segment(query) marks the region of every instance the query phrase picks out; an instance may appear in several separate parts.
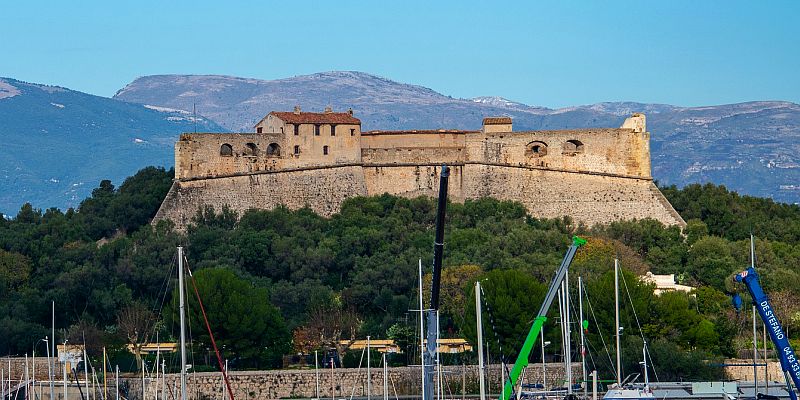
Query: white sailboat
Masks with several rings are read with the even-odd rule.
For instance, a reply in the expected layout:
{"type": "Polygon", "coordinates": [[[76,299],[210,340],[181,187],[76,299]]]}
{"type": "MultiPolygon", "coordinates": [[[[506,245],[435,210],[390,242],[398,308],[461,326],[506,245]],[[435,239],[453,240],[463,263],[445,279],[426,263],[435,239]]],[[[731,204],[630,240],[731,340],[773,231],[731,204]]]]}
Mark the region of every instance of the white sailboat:
{"type": "Polygon", "coordinates": [[[619,271],[618,260],[615,259],[614,267],[615,275],[615,312],[616,344],[617,372],[617,383],[611,386],[607,392],[603,397],[603,400],[641,400],[656,399],[649,386],[649,382],[647,368],[647,349],[645,340],[643,350],[644,384],[633,384],[632,382],[622,381],[621,376],[622,372],[621,367],[620,342],[619,305],[619,271]]]}

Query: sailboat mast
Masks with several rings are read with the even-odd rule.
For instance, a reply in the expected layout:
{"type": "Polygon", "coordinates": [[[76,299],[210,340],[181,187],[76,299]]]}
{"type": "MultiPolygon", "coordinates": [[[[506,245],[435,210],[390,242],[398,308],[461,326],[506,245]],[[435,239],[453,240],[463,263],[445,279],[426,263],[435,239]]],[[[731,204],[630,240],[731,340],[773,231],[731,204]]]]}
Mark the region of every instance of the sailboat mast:
{"type": "Polygon", "coordinates": [[[55,399],[54,389],[55,369],[56,346],[55,337],[55,306],[54,301],[52,301],[51,326],[51,336],[50,340],[47,344],[49,353],[48,360],[48,372],[50,395],[51,400],[55,399]]]}
{"type": "Polygon", "coordinates": [[[178,277],[179,299],[180,327],[180,342],[181,364],[180,378],[181,392],[181,396],[180,400],[184,400],[187,398],[186,389],[186,364],[187,360],[186,353],[185,318],[184,280],[183,253],[183,247],[180,246],[177,248],[178,252],[178,277]]]}
{"type": "Polygon", "coordinates": [[[84,368],[84,372],[85,380],[84,384],[86,393],[86,400],[89,400],[90,396],[89,385],[88,364],[89,360],[87,354],[85,350],[86,346],[85,343],[85,339],[83,345],[84,368]]]}
{"type": "Polygon", "coordinates": [[[586,363],[585,356],[585,330],[583,322],[584,321],[583,312],[583,304],[582,300],[583,294],[583,288],[582,279],[579,275],[578,280],[578,289],[579,311],[580,346],[581,357],[582,375],[582,385],[584,394],[584,398],[588,398],[587,377],[586,363]]]}
{"type": "Polygon", "coordinates": [[[424,397],[426,391],[425,374],[425,349],[424,314],[423,304],[422,265],[422,260],[419,259],[418,273],[419,277],[419,309],[420,331],[420,348],[421,376],[422,394],[424,397]]]}
{"type": "Polygon", "coordinates": [[[67,347],[66,349],[67,341],[66,336],[65,334],[64,346],[64,350],[63,371],[63,400],[67,400],[67,359],[66,355],[67,347]]]}
{"type": "Polygon", "coordinates": [[[647,363],[647,345],[646,341],[643,341],[643,364],[644,372],[645,386],[645,390],[649,390],[649,381],[647,363]]]}
{"type": "Polygon", "coordinates": [[[480,400],[486,400],[485,384],[484,369],[485,369],[484,362],[482,321],[481,298],[481,292],[480,281],[476,281],[475,286],[475,297],[476,301],[475,305],[476,309],[477,338],[478,344],[479,378],[480,400]]]}
{"type": "Polygon", "coordinates": [[[383,374],[383,389],[384,397],[383,395],[384,400],[388,400],[388,367],[386,361],[386,352],[382,352],[383,374]]]}
{"type": "MultiPolygon", "coordinates": [[[[752,307],[752,312],[753,352],[754,393],[754,395],[758,396],[758,384],[757,363],[758,359],[757,350],[757,332],[756,311],[756,307],[754,304],[752,307]]],[[[751,268],[755,269],[755,259],[754,238],[751,232],[750,239],[750,248],[751,268]]]]}
{"type": "Polygon", "coordinates": [[[572,362],[571,354],[571,338],[570,315],[569,277],[568,269],[565,273],[564,287],[565,309],[565,329],[566,335],[565,340],[566,344],[565,348],[566,354],[566,365],[567,387],[567,392],[569,396],[573,393],[573,385],[572,370],[571,366],[572,362]]]}
{"type": "Polygon", "coordinates": [[[621,362],[620,335],[619,306],[619,270],[618,259],[614,259],[614,271],[615,293],[615,325],[616,333],[615,331],[616,343],[616,355],[617,377],[617,384],[621,386],[621,379],[622,371],[621,366],[621,362]]]}
{"type": "MultiPolygon", "coordinates": [[[[449,173],[449,168],[442,164],[439,182],[440,183],[435,224],[434,244],[430,308],[426,313],[427,321],[427,340],[423,365],[425,385],[423,395],[423,400],[434,400],[434,374],[440,378],[437,388],[441,388],[441,373],[438,350],[439,328],[439,313],[441,274],[444,244],[444,229],[447,200],[449,173]]],[[[442,395],[441,389],[438,396],[442,395]]]]}
{"type": "MultiPolygon", "coordinates": [[[[564,306],[563,296],[564,290],[564,283],[563,280],[560,284],[560,288],[558,292],[559,319],[560,323],[561,337],[562,338],[561,343],[562,361],[566,360],[566,331],[565,333],[564,306]]],[[[564,369],[566,375],[566,364],[565,362],[564,369]]]]}
{"type": "MultiPolygon", "coordinates": [[[[320,399],[320,395],[319,376],[319,367],[318,356],[318,352],[319,351],[315,350],[315,389],[316,399],[320,399]]],[[[227,366],[226,369],[227,371],[227,366]]]]}

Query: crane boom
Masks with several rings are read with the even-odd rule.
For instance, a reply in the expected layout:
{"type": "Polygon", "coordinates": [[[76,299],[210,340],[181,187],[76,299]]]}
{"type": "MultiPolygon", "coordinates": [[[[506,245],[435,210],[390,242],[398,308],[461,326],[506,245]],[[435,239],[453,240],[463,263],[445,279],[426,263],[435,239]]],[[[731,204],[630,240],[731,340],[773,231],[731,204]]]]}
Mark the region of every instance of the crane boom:
{"type": "Polygon", "coordinates": [[[761,318],[767,326],[769,335],[776,348],[776,353],[780,361],[781,367],[785,376],[788,391],[792,400],[797,400],[797,396],[789,383],[789,378],[793,381],[796,388],[800,388],[800,363],[797,358],[788,338],[776,316],[768,297],[761,287],[758,275],[754,268],[752,267],[734,276],[734,281],[744,283],[753,300],[755,306],[761,318]]]}
{"type": "Polygon", "coordinates": [[[547,320],[546,314],[559,289],[567,271],[579,247],[586,244],[586,240],[574,235],[572,242],[553,279],[550,284],[548,291],[526,338],[515,362],[503,387],[499,400],[509,400],[512,394],[520,376],[525,367],[529,364],[528,359],[533,346],[537,339],[542,327],[547,320]]]}

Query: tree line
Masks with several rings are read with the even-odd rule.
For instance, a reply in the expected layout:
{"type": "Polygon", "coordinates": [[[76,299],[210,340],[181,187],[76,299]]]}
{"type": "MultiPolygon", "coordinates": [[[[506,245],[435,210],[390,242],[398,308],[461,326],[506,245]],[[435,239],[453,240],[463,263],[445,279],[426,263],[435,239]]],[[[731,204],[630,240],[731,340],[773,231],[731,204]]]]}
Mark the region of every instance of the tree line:
{"type": "MultiPolygon", "coordinates": [[[[58,342],[85,343],[92,356],[108,348],[124,370],[141,366],[124,345],[176,340],[176,246],[184,246],[193,282],[187,286],[195,368],[214,368],[209,336],[194,294],[195,285],[202,298],[219,347],[236,368],[280,368],[283,355],[333,348],[344,355],[355,338],[393,338],[405,351],[394,363],[418,363],[416,317],[419,258],[428,273],[431,264],[435,199],[407,199],[387,195],[347,199],[338,214],[326,219],[307,209],[250,210],[239,215],[228,209],[201,209],[185,232],[176,232],[168,221],[149,224],[172,183],[173,171],[148,166],[116,187],[104,180],[76,210],[36,209],[26,203],[14,217],[0,219],[0,331],[0,354],[24,354],[49,332],[51,302],[55,301],[58,342]]],[[[800,279],[794,267],[800,258],[800,208],[766,199],[741,196],[718,185],[691,185],[683,188],[669,187],[661,189],[688,224],[684,229],[650,220],[624,221],[588,228],[566,218],[540,219],[531,217],[520,203],[488,199],[472,200],[448,205],[442,293],[442,335],[474,340],[474,281],[483,280],[487,313],[485,330],[491,354],[512,362],[547,286],[574,234],[585,236],[589,243],[578,252],[570,276],[581,276],[586,284],[584,298],[591,307],[587,332],[592,363],[608,377],[613,371],[605,351],[613,341],[613,259],[620,259],[628,300],[621,301],[627,371],[636,371],[644,335],[660,373],[683,379],[712,378],[722,372],[708,365],[716,358],[735,356],[738,350],[747,348],[747,315],[738,315],[729,305],[728,294],[742,289],[732,284],[731,275],[749,265],[749,234],[755,232],[758,267],[765,287],[792,338],[798,338],[800,279]],[[652,287],[637,278],[647,272],[675,275],[678,283],[696,287],[692,295],[676,292],[654,296],[652,287]]],[[[550,359],[557,353],[560,340],[555,307],[545,328],[550,359]]],[[[538,348],[530,358],[541,359],[538,348]]]]}

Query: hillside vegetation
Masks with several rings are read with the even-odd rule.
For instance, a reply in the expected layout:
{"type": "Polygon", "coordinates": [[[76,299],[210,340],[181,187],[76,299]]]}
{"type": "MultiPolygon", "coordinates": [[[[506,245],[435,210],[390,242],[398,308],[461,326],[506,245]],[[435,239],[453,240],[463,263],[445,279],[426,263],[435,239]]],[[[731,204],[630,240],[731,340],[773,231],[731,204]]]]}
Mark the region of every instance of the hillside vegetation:
{"type": "MultiPolygon", "coordinates": [[[[116,188],[104,180],[76,210],[39,210],[25,204],[14,218],[0,220],[0,338],[0,354],[24,354],[49,331],[51,301],[55,301],[57,341],[85,342],[96,356],[103,345],[113,350],[114,361],[127,370],[138,365],[121,347],[127,343],[174,339],[176,246],[183,245],[219,345],[238,369],[280,367],[281,355],[330,347],[349,353],[336,339],[392,337],[406,350],[394,363],[415,363],[416,322],[418,259],[429,272],[432,254],[435,199],[385,196],[346,200],[340,213],[325,219],[306,209],[251,210],[239,216],[228,210],[204,209],[185,233],[176,233],[167,221],[155,226],[148,225],[170,185],[173,172],[149,166],[116,188]]],[[[800,337],[800,277],[794,267],[800,260],[800,207],[757,198],[742,197],[720,186],[694,186],[662,189],[689,224],[684,232],[651,220],[620,222],[598,227],[577,226],[567,219],[543,220],[530,217],[521,204],[487,199],[448,205],[442,292],[442,334],[474,340],[474,281],[483,279],[487,312],[486,329],[491,354],[513,360],[554,271],[574,234],[585,236],[589,243],[578,252],[570,276],[584,278],[592,313],[588,330],[593,364],[608,378],[612,373],[602,342],[610,344],[613,327],[613,258],[618,257],[624,270],[623,324],[627,371],[635,371],[641,349],[637,317],[650,346],[661,380],[718,377],[720,370],[707,366],[704,360],[733,356],[747,345],[749,313],[735,314],[725,293],[740,289],[731,284],[731,275],[749,265],[749,233],[754,231],[761,279],[791,337],[800,337]],[[635,277],[645,273],[675,274],[679,283],[698,287],[693,296],[675,292],[654,297],[652,288],[635,277]]],[[[191,283],[187,288],[196,367],[210,363],[208,339],[191,283]]],[[[555,306],[544,332],[555,353],[559,339],[555,306]]],[[[531,359],[541,359],[537,349],[531,359]]]]}

